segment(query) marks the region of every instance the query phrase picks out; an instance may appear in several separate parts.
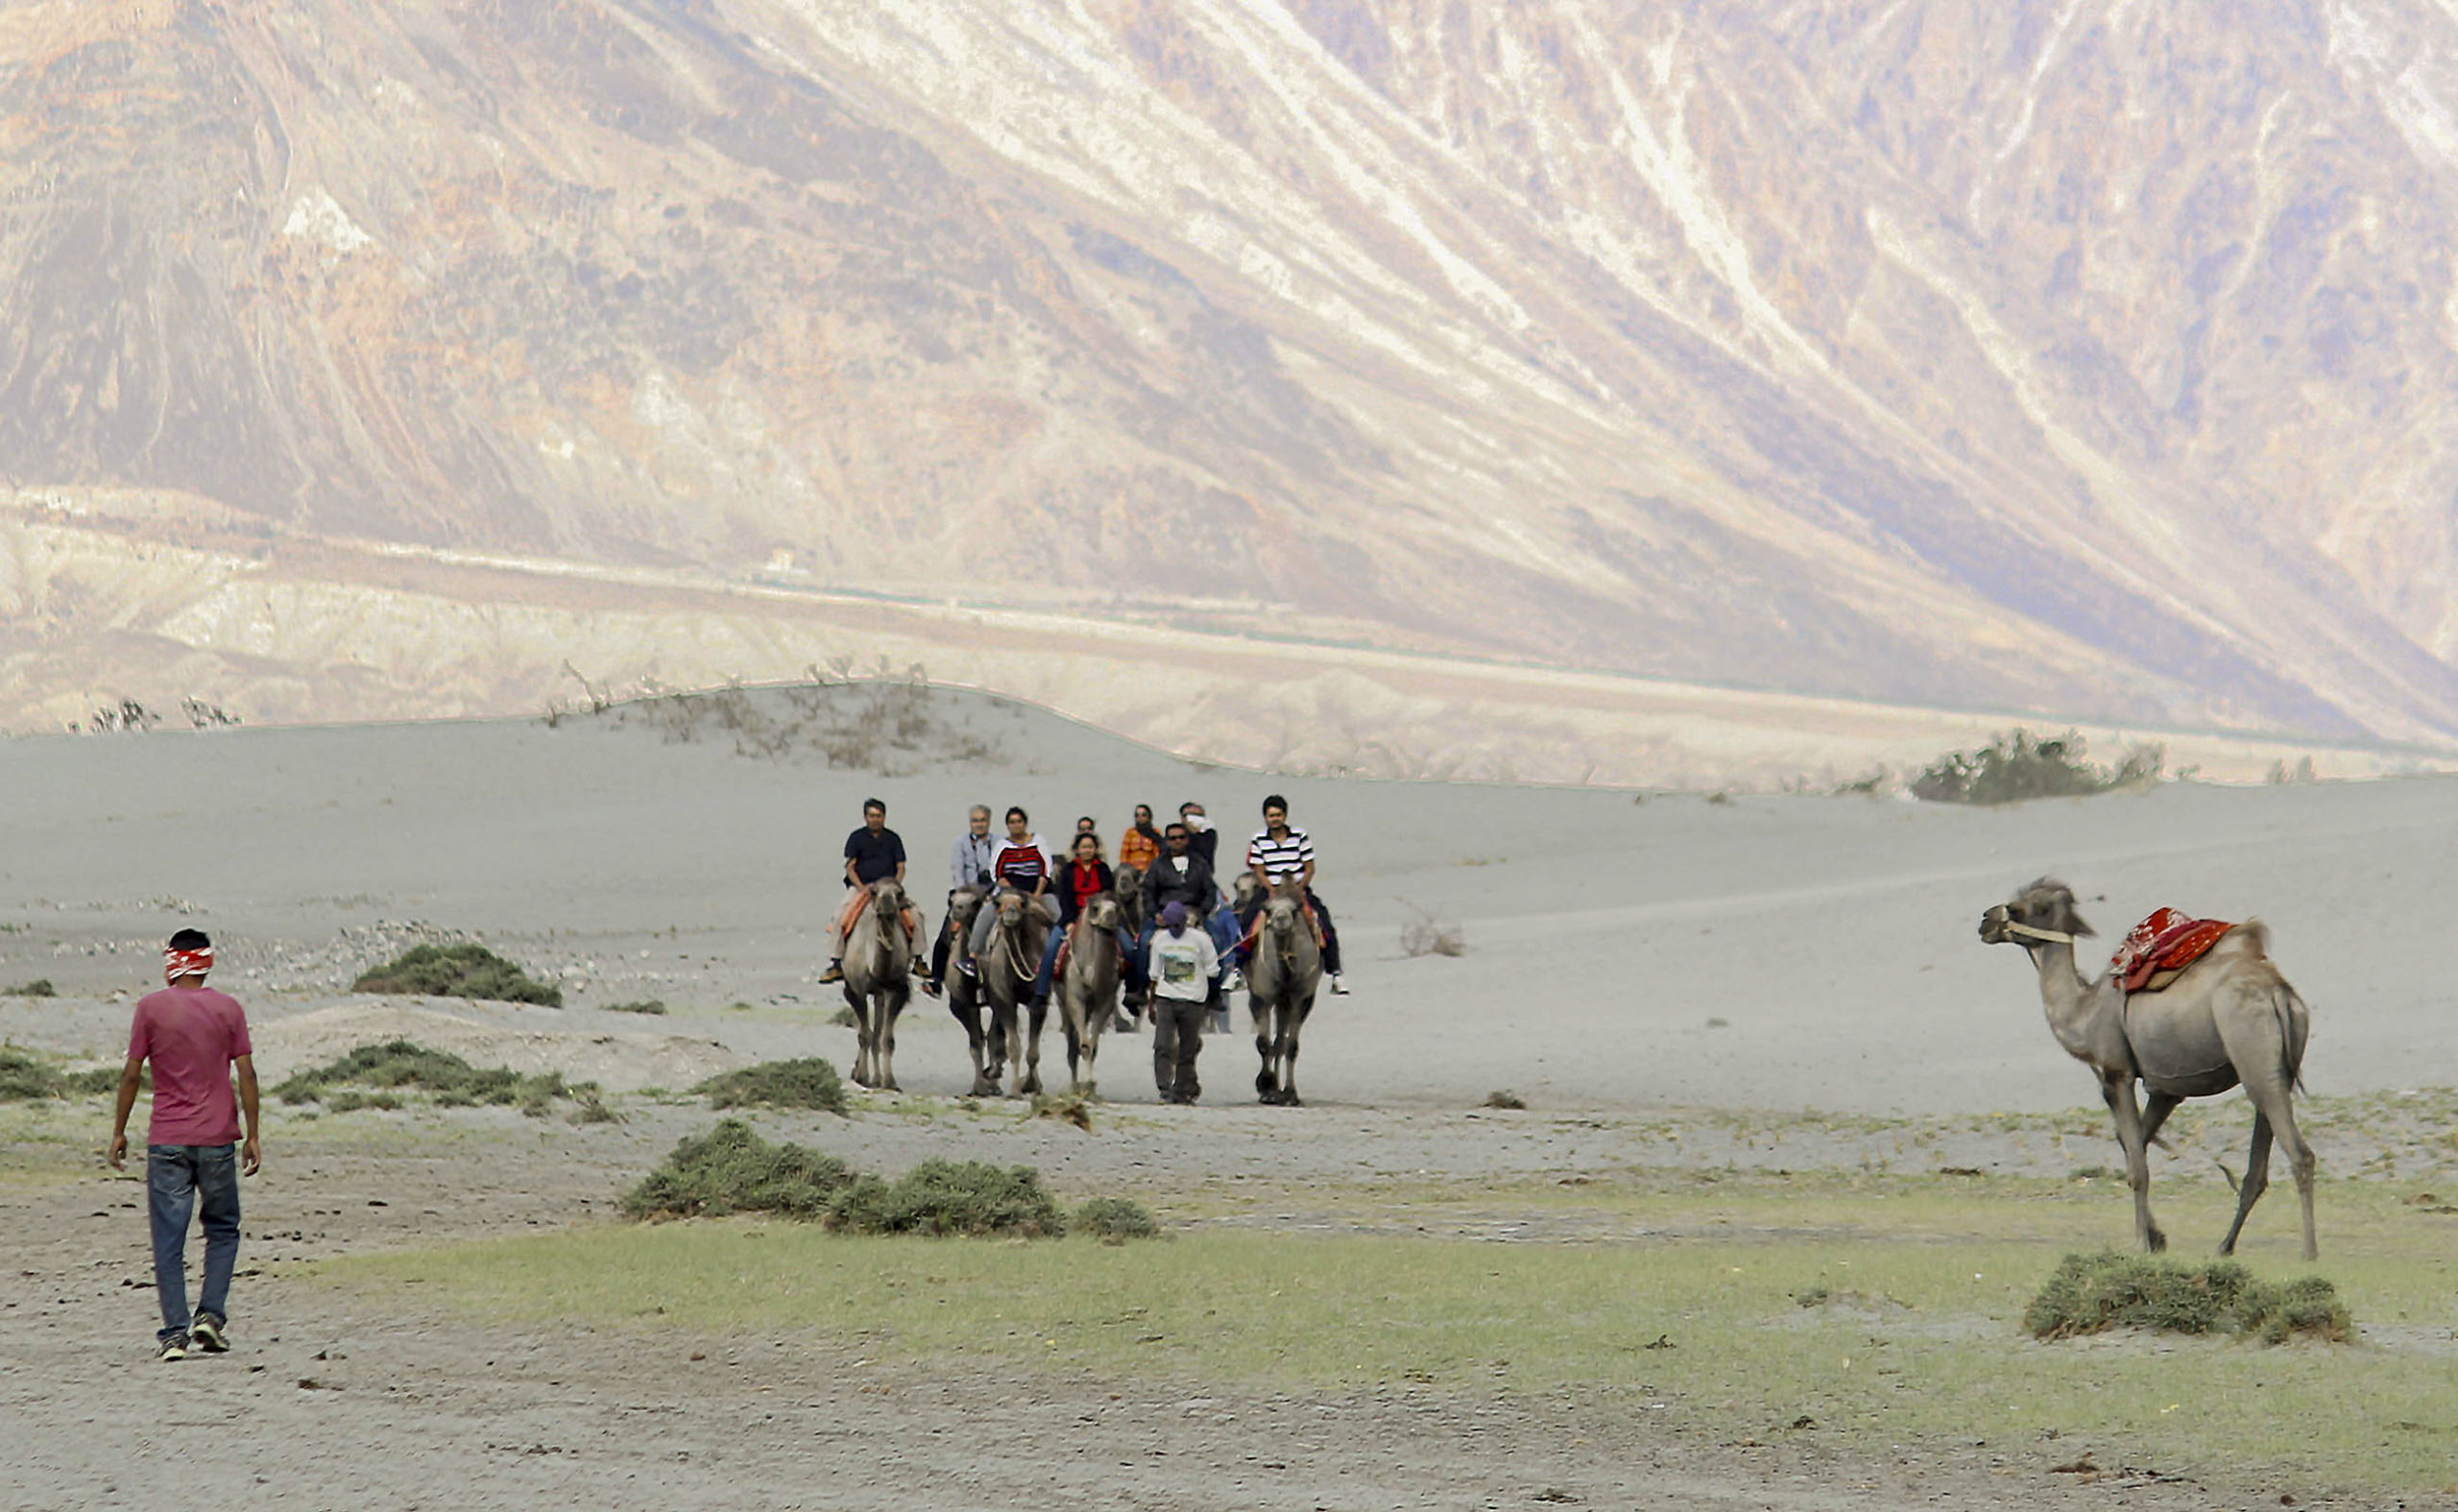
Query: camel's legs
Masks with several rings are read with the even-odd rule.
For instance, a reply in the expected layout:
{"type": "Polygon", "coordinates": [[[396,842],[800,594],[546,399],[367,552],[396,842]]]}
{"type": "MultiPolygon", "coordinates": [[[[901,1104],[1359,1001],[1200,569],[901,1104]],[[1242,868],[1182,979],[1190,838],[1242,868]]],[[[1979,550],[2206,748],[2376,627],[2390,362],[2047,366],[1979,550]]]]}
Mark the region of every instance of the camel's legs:
{"type": "Polygon", "coordinates": [[[2246,1173],[2238,1188],[2239,1202],[2234,1218],[2217,1252],[2223,1257],[2233,1255],[2242,1229],[2254,1204],[2266,1189],[2273,1137],[2273,1131],[2268,1118],[2257,1108],[2249,1150],[2246,1173]]]}
{"type": "Polygon", "coordinates": [[[2168,1117],[2184,1099],[2171,1094],[2153,1092],[2146,1096],[2143,1116],[2143,1140],[2146,1150],[2157,1141],[2160,1131],[2168,1117]]]}
{"type": "Polygon", "coordinates": [[[2147,1252],[2157,1253],[2165,1250],[2165,1236],[2153,1218],[2148,1196],[2150,1180],[2141,1111],[2136,1104],[2133,1077],[2103,1077],[2103,1093],[2115,1120],[2117,1134],[2127,1161],[2129,1184],[2133,1192],[2138,1245],[2147,1252]]]}
{"type": "Polygon", "coordinates": [[[1272,1005],[1262,994],[1250,992],[1250,1017],[1259,1062],[1259,1070],[1255,1084],[1260,1100],[1269,1102],[1278,1090],[1278,1078],[1273,1062],[1272,1005]]]}
{"type": "Polygon", "coordinates": [[[904,993],[892,988],[879,1001],[875,1011],[878,1026],[874,1058],[874,1069],[878,1089],[892,1092],[901,1091],[894,1075],[892,1063],[895,1046],[895,1024],[904,1005],[904,993]]]}
{"type": "MultiPolygon", "coordinates": [[[[2312,1202],[2315,1158],[2295,1121],[2283,1015],[2271,996],[2266,993],[2251,1011],[2218,1013],[2215,1017],[2221,1038],[2257,1113],[2255,1150],[2260,1150],[2261,1124],[2265,1122],[2286,1158],[2298,1186],[2302,1216],[2303,1260],[2319,1258],[2312,1202]]],[[[2241,1191],[2258,1193],[2267,1175],[2249,1170],[2241,1191]]],[[[2251,1208],[2251,1197],[2240,1195],[2240,1212],[2251,1208]]]]}
{"type": "Polygon", "coordinates": [[[1025,1042],[1023,1078],[1018,1085],[1020,1094],[1038,1094],[1044,1090],[1039,1071],[1040,1042],[1047,1020],[1047,1004],[1036,997],[1029,1006],[1029,1026],[1025,1042]]]}

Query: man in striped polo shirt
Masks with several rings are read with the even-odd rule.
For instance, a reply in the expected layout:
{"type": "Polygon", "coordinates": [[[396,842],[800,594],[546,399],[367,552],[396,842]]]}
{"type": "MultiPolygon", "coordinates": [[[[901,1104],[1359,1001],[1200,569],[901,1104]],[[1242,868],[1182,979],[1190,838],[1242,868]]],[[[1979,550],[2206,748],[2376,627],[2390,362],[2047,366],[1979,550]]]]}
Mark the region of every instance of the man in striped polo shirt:
{"type": "Polygon", "coordinates": [[[1265,798],[1262,806],[1265,827],[1250,839],[1245,862],[1263,887],[1250,907],[1240,915],[1241,930],[1251,933],[1254,918],[1273,883],[1292,879],[1307,900],[1323,936],[1322,959],[1331,993],[1338,995],[1347,993],[1341,978],[1339,948],[1332,918],[1312,888],[1317,863],[1310,835],[1289,825],[1287,799],[1277,794],[1265,798]]]}

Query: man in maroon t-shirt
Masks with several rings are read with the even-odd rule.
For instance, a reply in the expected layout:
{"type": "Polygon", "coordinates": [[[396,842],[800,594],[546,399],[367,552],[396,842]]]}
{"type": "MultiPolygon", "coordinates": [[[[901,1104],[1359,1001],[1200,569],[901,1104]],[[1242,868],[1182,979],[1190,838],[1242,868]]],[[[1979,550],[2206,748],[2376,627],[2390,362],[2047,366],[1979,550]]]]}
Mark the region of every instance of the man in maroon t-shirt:
{"type": "Polygon", "coordinates": [[[235,1000],[204,985],[213,961],[211,942],[202,931],[182,929],[172,937],[165,951],[166,989],[142,998],[134,1013],[130,1048],[120,1083],[108,1159],[114,1169],[124,1168],[129,1119],[147,1063],[153,1065],[154,1086],[147,1151],[150,1222],[162,1327],[157,1335],[160,1359],[182,1359],[192,1346],[207,1354],[227,1351],[228,1296],[240,1242],[239,1175],[255,1173],[260,1164],[258,1089],[244,1012],[235,1000]],[[188,1312],[184,1260],[190,1213],[200,1207],[205,1243],[204,1280],[196,1313],[188,1312]],[[240,1142],[240,1111],[247,1121],[244,1142],[240,1142]],[[231,1079],[234,1068],[238,1081],[235,1106],[231,1079]]]}

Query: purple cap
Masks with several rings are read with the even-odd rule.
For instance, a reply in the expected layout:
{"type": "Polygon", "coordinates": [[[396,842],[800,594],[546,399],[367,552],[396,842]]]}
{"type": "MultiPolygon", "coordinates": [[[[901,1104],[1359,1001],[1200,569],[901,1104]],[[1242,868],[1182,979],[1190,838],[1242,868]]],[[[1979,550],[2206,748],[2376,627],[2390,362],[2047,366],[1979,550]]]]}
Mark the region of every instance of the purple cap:
{"type": "Polygon", "coordinates": [[[1188,911],[1183,901],[1173,900],[1164,906],[1159,916],[1161,924],[1165,927],[1173,930],[1184,928],[1188,921],[1188,911]]]}

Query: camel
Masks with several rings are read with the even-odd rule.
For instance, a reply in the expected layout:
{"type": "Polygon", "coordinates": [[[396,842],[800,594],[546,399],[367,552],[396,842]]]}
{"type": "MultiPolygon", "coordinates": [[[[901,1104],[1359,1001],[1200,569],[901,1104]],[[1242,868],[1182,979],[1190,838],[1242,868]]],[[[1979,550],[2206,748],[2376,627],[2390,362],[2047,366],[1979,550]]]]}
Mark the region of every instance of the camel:
{"type": "Polygon", "coordinates": [[[857,1085],[886,1091],[898,1090],[892,1068],[895,1024],[909,1000],[911,990],[911,946],[902,923],[907,900],[900,884],[891,878],[869,884],[869,897],[843,942],[843,991],[857,1021],[857,1052],[852,1076],[857,1085]]]}
{"type": "Polygon", "coordinates": [[[998,1095],[997,1059],[985,1059],[986,1035],[983,1020],[983,999],[977,977],[960,968],[972,959],[971,940],[974,924],[983,903],[983,894],[975,888],[960,888],[951,894],[946,926],[949,936],[949,969],[945,976],[949,1012],[966,1032],[975,1077],[969,1096],[998,1095]]]}
{"type": "Polygon", "coordinates": [[[1121,907],[1114,896],[1096,896],[1082,908],[1068,949],[1064,972],[1054,987],[1062,1009],[1072,1086],[1089,1096],[1096,1092],[1096,1068],[1100,1037],[1117,1011],[1121,974],[1121,953],[1118,937],[1121,923],[1121,907]]]}
{"type": "Polygon", "coordinates": [[[2071,890],[2044,877],[1984,915],[1979,932],[1985,944],[2020,943],[2033,958],[2050,1028],[2064,1050],[2095,1070],[2126,1157],[2138,1243],[2147,1253],[2165,1250],[2165,1236],[2151,1215],[2147,1151],[2167,1117],[2185,1098],[2217,1095],[2242,1083],[2256,1114],[2235,1217],[2217,1252],[2231,1255],[2249,1213],[2266,1188],[2274,1138],[2290,1162],[2301,1203],[2303,1259],[2318,1258],[2313,1207],[2314,1155],[2297,1129],[2292,1103],[2308,1037],[2309,1010],[2266,956],[2267,929],[2256,921],[2236,925],[2160,991],[2127,995],[2112,971],[2086,982],[2076,966],[2075,940],[2094,933],[2075,908],[2071,890]],[[2148,1091],[2147,1104],[2136,1109],[2135,1080],[2148,1091]]]}
{"type": "MultiPolygon", "coordinates": [[[[1113,891],[1121,911],[1121,926],[1128,939],[1141,941],[1146,921],[1144,910],[1144,870],[1122,864],[1116,871],[1113,891]]],[[[1141,993],[1131,990],[1123,997],[1121,1010],[1112,1026],[1121,1032],[1135,1032],[1137,1018],[1148,1000],[1147,989],[1141,993]]]]}
{"type": "Polygon", "coordinates": [[[1311,1012],[1322,975],[1320,948],[1298,889],[1276,884],[1262,905],[1246,977],[1255,1042],[1262,1064],[1256,1083],[1260,1102],[1269,1105],[1301,1106],[1295,1080],[1300,1028],[1311,1012]]]}
{"type": "Polygon", "coordinates": [[[987,943],[975,952],[979,993],[990,1006],[988,1064],[994,1068],[1003,1062],[1014,1076],[1012,1095],[1038,1094],[1043,1089],[1038,1069],[1040,1040],[1047,1019],[1048,1003],[1032,992],[1049,925],[1037,900],[1013,890],[1001,890],[997,897],[987,943]]]}

